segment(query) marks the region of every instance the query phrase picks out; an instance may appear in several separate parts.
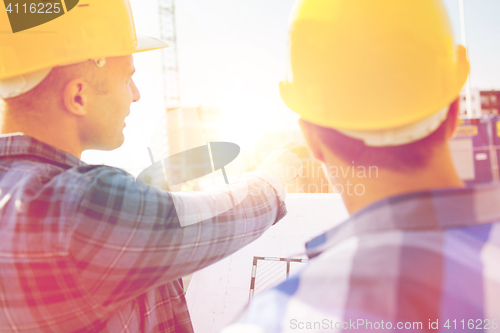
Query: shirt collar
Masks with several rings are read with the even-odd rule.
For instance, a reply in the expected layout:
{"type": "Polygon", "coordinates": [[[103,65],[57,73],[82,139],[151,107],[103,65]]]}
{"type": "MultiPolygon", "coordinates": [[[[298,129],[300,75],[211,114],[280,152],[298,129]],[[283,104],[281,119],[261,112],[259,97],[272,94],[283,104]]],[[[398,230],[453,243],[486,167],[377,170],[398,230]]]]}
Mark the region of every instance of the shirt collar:
{"type": "Polygon", "coordinates": [[[441,230],[447,228],[458,228],[490,223],[500,220],[500,185],[492,184],[474,186],[473,188],[437,190],[407,194],[385,199],[371,205],[360,211],[341,224],[323,234],[316,237],[307,243],[306,247],[309,257],[314,257],[329,248],[352,236],[392,230],[414,231],[421,230],[441,230]]]}
{"type": "Polygon", "coordinates": [[[0,158],[23,158],[32,157],[40,159],[44,161],[67,169],[73,167],[88,165],[78,158],[72,155],[24,134],[22,133],[14,133],[12,134],[8,134],[0,135],[0,158]]]}

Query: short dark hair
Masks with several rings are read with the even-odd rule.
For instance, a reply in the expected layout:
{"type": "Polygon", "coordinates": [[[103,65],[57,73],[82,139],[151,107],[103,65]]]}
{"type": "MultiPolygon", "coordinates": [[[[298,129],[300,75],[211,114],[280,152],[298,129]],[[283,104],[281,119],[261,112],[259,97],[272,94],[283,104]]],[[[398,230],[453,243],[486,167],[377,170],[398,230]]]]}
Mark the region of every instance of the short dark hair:
{"type": "Polygon", "coordinates": [[[365,145],[363,141],[349,137],[333,129],[320,126],[301,120],[302,124],[307,127],[310,132],[316,133],[318,137],[330,150],[336,156],[349,163],[358,166],[375,166],[388,169],[395,171],[407,171],[425,167],[433,155],[436,146],[445,142],[447,138],[447,123],[452,120],[451,117],[456,117],[458,106],[458,100],[455,100],[450,106],[447,118],[432,134],[420,140],[408,144],[396,146],[374,147],[365,145]]]}

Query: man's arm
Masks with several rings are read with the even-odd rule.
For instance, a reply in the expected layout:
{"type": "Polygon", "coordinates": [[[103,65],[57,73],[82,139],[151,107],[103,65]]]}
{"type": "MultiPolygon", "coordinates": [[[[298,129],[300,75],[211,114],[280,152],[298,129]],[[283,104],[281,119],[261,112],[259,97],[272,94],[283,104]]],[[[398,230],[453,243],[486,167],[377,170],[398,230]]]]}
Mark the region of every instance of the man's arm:
{"type": "MultiPolygon", "coordinates": [[[[101,168],[86,192],[80,203],[76,224],[71,237],[70,251],[84,286],[100,304],[108,305],[132,298],[154,287],[188,274],[207,266],[229,255],[254,240],[272,225],[283,217],[286,212],[283,200],[277,195],[277,191],[284,192],[279,180],[267,172],[257,173],[231,185],[229,191],[235,195],[248,187],[248,194],[236,207],[224,213],[192,225],[181,228],[173,200],[181,200],[187,206],[191,205],[189,196],[162,191],[150,187],[144,188],[137,185],[133,177],[118,169],[110,168],[101,168]]],[[[216,200],[217,195],[227,195],[227,191],[207,193],[207,199],[216,200]]],[[[192,205],[199,206],[201,193],[193,195],[192,205]]]]}

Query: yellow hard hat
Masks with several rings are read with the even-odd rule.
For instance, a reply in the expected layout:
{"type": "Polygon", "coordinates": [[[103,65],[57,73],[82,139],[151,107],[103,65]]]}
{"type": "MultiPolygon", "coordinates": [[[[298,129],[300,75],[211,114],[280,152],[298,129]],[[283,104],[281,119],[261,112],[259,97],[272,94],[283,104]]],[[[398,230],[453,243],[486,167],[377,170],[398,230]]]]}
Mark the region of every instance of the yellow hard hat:
{"type": "Polygon", "coordinates": [[[417,123],[440,112],[458,96],[468,77],[469,67],[465,47],[455,45],[451,26],[442,0],[300,0],[294,10],[290,34],[291,75],[288,82],[280,83],[281,97],[287,105],[304,119],[318,125],[346,131],[377,131],[402,127],[417,123]]]}
{"type": "MultiPolygon", "coordinates": [[[[12,29],[4,2],[0,2],[0,80],[23,76],[30,73],[38,72],[45,69],[82,62],[91,59],[129,55],[139,52],[162,48],[167,46],[163,41],[150,37],[137,37],[134,24],[130,5],[128,0],[73,0],[62,2],[61,15],[48,22],[20,32],[10,33],[12,29]]],[[[11,6],[10,10],[26,10],[20,5],[16,8],[11,6]]]]}

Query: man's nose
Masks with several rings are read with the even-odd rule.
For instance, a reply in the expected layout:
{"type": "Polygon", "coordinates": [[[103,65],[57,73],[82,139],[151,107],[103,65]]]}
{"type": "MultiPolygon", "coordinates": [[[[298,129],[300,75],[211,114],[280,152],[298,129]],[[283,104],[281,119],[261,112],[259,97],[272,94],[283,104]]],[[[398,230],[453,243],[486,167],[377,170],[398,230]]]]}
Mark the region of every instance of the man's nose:
{"type": "Polygon", "coordinates": [[[131,80],[131,86],[133,94],[133,102],[138,102],[140,100],[141,96],[139,91],[133,80],[131,80]]]}

